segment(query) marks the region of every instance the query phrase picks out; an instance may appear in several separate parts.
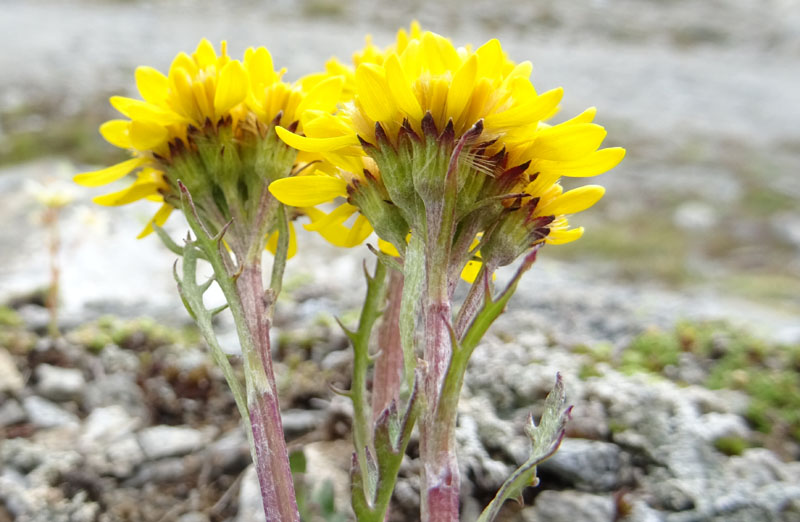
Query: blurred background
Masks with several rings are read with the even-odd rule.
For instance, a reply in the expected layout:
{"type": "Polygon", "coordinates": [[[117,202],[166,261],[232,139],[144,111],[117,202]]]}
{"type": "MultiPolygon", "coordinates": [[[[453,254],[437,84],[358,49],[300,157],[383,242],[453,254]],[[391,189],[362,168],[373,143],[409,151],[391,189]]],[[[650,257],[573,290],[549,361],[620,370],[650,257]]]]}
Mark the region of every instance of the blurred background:
{"type": "MultiPolygon", "coordinates": [[[[191,51],[202,36],[216,43],[227,38],[233,56],[249,45],[267,45],[290,79],[314,71],[332,54],[346,61],[368,32],[379,46],[389,44],[396,30],[413,19],[463,45],[498,37],[513,59],[534,62],[533,82],[541,92],[560,85],[566,90],[562,110],[555,120],[565,119],[592,105],[599,107],[598,121],[608,129],[607,146],[625,145],[629,153],[622,165],[598,181],[609,189],[602,203],[576,220],[588,229],[584,239],[569,246],[550,249],[546,254],[583,266],[605,279],[654,284],[677,289],[702,288],[793,312],[800,310],[800,185],[800,4],[795,0],[753,1],[627,0],[420,2],[321,0],[221,3],[208,1],[145,2],[141,1],[3,2],[0,20],[0,71],[0,161],[4,220],[23,205],[13,181],[76,172],[122,159],[124,153],[104,142],[97,132],[99,123],[116,116],[106,99],[113,94],[135,95],[133,70],[142,63],[165,70],[178,50],[191,51]]],[[[36,265],[36,245],[28,245],[29,225],[3,226],[0,290],[27,285],[36,265]]],[[[151,209],[142,202],[138,226],[151,209]]],[[[76,196],[84,199],[94,193],[75,187],[76,196]]],[[[121,219],[116,211],[108,215],[113,227],[121,219]]],[[[73,262],[64,277],[78,269],[73,262]]]]}
{"type": "MultiPolygon", "coordinates": [[[[222,380],[204,355],[176,293],[170,268],[175,257],[154,238],[134,239],[156,208],[148,201],[113,209],[92,205],[91,197],[113,190],[73,186],[71,176],[125,159],[124,152],[102,141],[97,126],[116,116],[107,99],[116,93],[135,96],[134,69],[146,64],[165,71],[178,51],[192,51],[201,38],[228,41],[230,55],[239,57],[246,47],[266,45],[289,80],[319,69],[332,54],[346,62],[368,34],[382,47],[414,19],[460,45],[498,38],[512,59],[534,63],[533,82],[540,92],[562,85],[565,91],[559,122],[595,105],[608,134],[605,146],[624,146],[629,153],[620,166],[593,181],[608,188],[601,203],[573,219],[587,234],[574,244],[547,248],[476,356],[478,371],[469,375],[459,437],[482,442],[464,447],[475,505],[487,502],[526,444],[520,428],[528,410],[544,396],[557,369],[565,374],[578,413],[561,459],[542,471],[542,497],[550,497],[505,519],[528,521],[663,520],[646,514],[685,511],[689,520],[776,520],[786,501],[800,518],[800,469],[784,463],[800,456],[800,47],[800,0],[418,0],[146,1],[0,1],[0,491],[0,522],[37,510],[51,517],[69,514],[71,521],[166,520],[257,520],[258,495],[240,484],[248,453],[222,380]],[[46,293],[54,268],[60,270],[59,323],[67,341],[47,339],[46,293]],[[736,519],[703,503],[731,491],[749,503],[736,519]],[[207,482],[192,454],[229,459],[207,482]],[[33,503],[45,498],[25,495],[36,488],[61,488],[47,509],[33,503]],[[61,472],[64,481],[37,482],[31,468],[61,472]],[[101,426],[129,426],[100,445],[101,426]],[[135,437],[145,454],[114,447],[135,437]],[[563,506],[561,515],[542,506],[563,506]],[[64,457],[77,446],[81,457],[64,457]],[[775,489],[760,497],[764,483],[775,489]]],[[[347,408],[330,398],[327,382],[347,384],[348,345],[330,317],[354,320],[363,286],[357,257],[369,257],[365,247],[339,252],[308,233],[289,270],[273,333],[290,439],[303,440],[309,469],[339,485],[347,483],[347,408]]],[[[412,477],[397,493],[415,519],[412,477]]],[[[230,325],[220,320],[224,346],[236,346],[230,325]]],[[[167,225],[175,238],[186,232],[177,213],[167,225]]],[[[341,490],[335,508],[318,520],[342,520],[341,490]]]]}

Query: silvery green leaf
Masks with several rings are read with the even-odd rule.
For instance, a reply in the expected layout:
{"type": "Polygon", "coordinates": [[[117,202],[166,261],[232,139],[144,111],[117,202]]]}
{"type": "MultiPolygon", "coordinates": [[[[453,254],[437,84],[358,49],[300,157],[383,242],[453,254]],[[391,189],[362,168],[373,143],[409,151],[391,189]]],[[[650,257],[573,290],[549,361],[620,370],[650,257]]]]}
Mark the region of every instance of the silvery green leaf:
{"type": "Polygon", "coordinates": [[[554,389],[547,395],[543,414],[538,427],[530,415],[525,430],[532,443],[531,454],[524,464],[517,468],[500,489],[495,497],[482,513],[477,522],[490,522],[497,516],[504,502],[511,498],[519,498],[526,487],[537,486],[536,467],[556,452],[564,437],[566,424],[569,419],[572,407],[566,405],[566,397],[565,388],[561,376],[557,375],[554,389]]]}

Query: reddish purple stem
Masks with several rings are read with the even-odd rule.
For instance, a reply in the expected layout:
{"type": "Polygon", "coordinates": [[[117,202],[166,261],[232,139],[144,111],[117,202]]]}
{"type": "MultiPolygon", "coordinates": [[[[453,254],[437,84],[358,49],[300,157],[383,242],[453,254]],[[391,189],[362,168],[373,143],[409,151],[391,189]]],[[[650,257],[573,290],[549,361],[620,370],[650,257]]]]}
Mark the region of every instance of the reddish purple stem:
{"type": "Polygon", "coordinates": [[[255,394],[247,397],[255,449],[255,461],[267,521],[296,522],[300,521],[296,500],[293,482],[283,430],[276,385],[272,367],[270,350],[268,305],[264,294],[260,263],[252,263],[244,267],[236,282],[248,328],[251,333],[254,345],[259,354],[268,387],[266,390],[256,390],[255,394]]]}

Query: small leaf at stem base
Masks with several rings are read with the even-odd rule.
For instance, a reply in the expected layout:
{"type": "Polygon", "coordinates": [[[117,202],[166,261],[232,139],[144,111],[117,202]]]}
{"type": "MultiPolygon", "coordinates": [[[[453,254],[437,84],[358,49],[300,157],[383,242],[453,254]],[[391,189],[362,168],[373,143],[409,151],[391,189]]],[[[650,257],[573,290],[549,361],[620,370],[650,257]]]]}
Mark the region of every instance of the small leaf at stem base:
{"type": "Polygon", "coordinates": [[[508,499],[514,498],[521,499],[522,492],[526,487],[538,485],[539,481],[536,475],[536,467],[556,452],[564,438],[566,422],[570,419],[572,406],[566,406],[566,393],[562,378],[558,373],[554,388],[546,398],[542,417],[538,426],[534,422],[530,415],[525,430],[532,443],[531,454],[527,461],[513,472],[500,489],[495,497],[482,513],[477,522],[491,522],[498,514],[504,502],[508,499]]]}

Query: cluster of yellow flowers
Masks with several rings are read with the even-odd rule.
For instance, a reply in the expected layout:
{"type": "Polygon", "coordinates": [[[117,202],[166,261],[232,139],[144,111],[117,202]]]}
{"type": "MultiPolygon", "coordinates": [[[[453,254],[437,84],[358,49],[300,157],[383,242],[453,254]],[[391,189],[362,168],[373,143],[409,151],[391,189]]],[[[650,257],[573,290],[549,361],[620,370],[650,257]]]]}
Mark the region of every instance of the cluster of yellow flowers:
{"type": "Polygon", "coordinates": [[[453,232],[471,248],[492,228],[506,231],[482,242],[483,257],[494,255],[496,267],[509,262],[524,249],[540,242],[559,244],[579,239],[584,228],[570,228],[566,217],[592,206],[603,194],[602,187],[591,185],[564,192],[559,178],[596,176],[614,167],[625,156],[622,148],[598,149],[607,132],[593,121],[594,107],[556,126],[544,123],[558,111],[562,88],[538,93],[530,81],[532,64],[511,62],[496,39],[476,48],[454,46],[450,40],[412,24],[409,31],[399,30],[395,43],[382,50],[370,42],[353,57],[353,66],[331,59],[323,72],[310,75],[289,84],[282,79],[286,69],[275,71],[270,53],[264,47],[247,49],[242,60],[230,59],[223,41],[220,54],[204,39],[190,56],[182,52],[174,60],[167,75],[147,66],[136,69],[136,82],[142,100],[114,96],[110,103],[128,119],[109,120],[99,131],[111,144],[132,151],[133,158],[105,169],[76,176],[75,181],[86,186],[106,185],[135,171],[137,179],[124,190],[95,198],[100,205],[124,205],[144,198],[163,203],[141,235],[151,233],[153,224],[162,225],[179,201],[178,180],[192,177],[178,160],[186,150],[197,150],[211,179],[229,175],[203,151],[201,136],[227,136],[240,158],[237,168],[264,169],[258,154],[249,154],[241,145],[266,136],[272,129],[291,150],[291,166],[284,172],[259,174],[277,200],[297,208],[312,220],[305,228],[316,231],[335,245],[349,247],[363,242],[376,228],[384,251],[402,252],[410,234],[425,233],[424,223],[419,223],[419,206],[431,208],[431,165],[437,165],[439,180],[450,166],[456,169],[458,219],[453,232]],[[333,201],[339,204],[328,213],[314,207],[333,201]],[[429,164],[412,161],[413,147],[429,164]]]}

